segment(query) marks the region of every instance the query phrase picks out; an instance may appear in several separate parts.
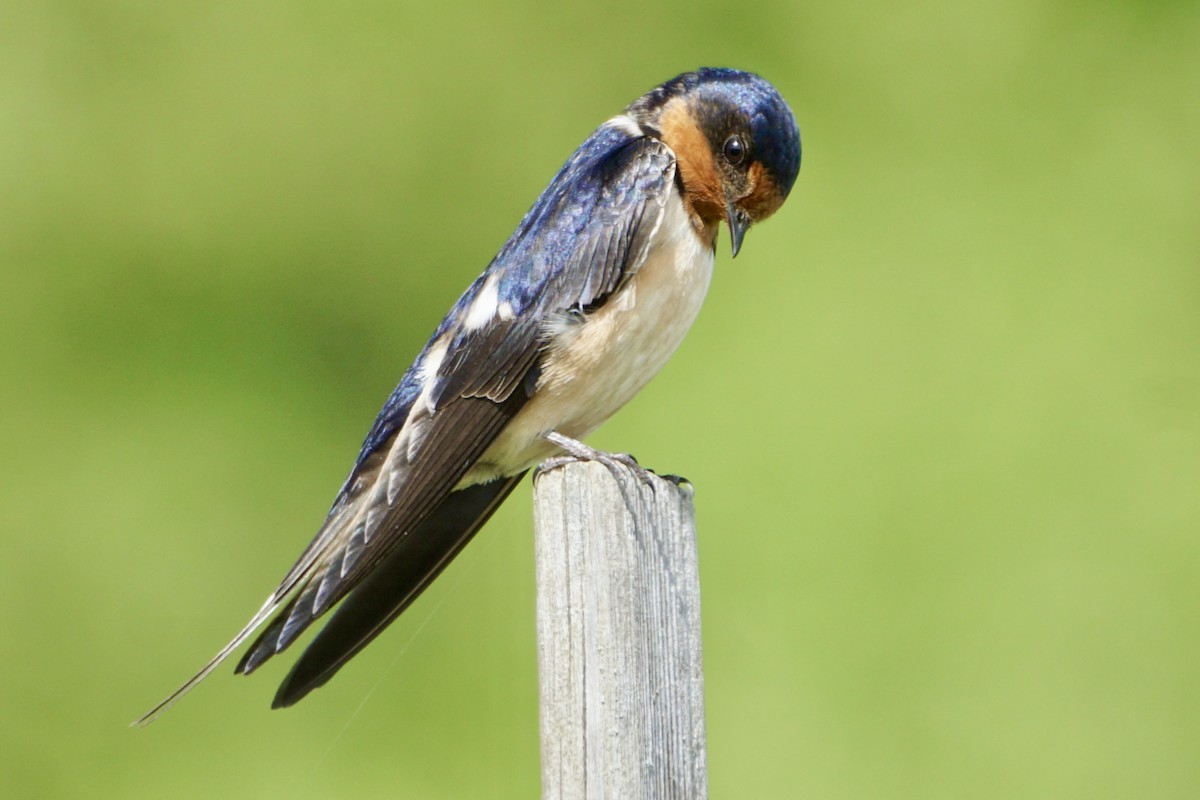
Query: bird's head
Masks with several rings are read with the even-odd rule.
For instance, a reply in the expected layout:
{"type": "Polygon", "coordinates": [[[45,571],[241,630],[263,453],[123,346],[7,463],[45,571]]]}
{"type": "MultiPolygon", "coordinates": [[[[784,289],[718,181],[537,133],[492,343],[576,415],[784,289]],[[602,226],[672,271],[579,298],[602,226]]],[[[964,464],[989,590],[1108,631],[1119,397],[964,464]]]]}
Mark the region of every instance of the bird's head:
{"type": "Polygon", "coordinates": [[[627,114],[645,130],[658,137],[675,152],[686,201],[705,226],[713,226],[725,219],[730,229],[733,254],[737,255],[747,228],[768,217],[782,205],[797,178],[801,157],[800,132],[791,110],[774,86],[757,75],[727,68],[704,68],[678,76],[652,90],[628,107],[627,114]]]}

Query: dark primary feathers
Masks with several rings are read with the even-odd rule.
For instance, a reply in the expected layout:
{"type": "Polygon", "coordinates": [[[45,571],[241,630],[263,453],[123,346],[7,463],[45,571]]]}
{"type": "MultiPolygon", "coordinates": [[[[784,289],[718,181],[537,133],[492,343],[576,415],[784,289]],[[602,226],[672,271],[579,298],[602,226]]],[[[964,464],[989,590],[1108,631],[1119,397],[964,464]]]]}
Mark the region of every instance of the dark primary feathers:
{"type": "MultiPolygon", "coordinates": [[[[507,497],[524,476],[523,472],[510,477],[468,487],[452,494],[409,535],[401,539],[373,571],[364,578],[335,610],[329,620],[307,647],[282,682],[272,704],[273,708],[290,706],[323,684],[409,606],[451,561],[507,497]]],[[[254,667],[247,663],[253,658],[266,659],[281,646],[272,640],[268,629],[246,654],[236,671],[246,674],[254,667]]]]}

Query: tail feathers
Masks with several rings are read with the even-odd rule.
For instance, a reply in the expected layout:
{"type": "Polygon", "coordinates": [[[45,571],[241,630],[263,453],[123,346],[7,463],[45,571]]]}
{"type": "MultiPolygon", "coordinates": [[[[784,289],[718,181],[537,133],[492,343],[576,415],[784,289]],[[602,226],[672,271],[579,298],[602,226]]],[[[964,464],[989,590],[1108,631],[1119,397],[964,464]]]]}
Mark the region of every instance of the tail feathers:
{"type": "MultiPolygon", "coordinates": [[[[521,474],[452,492],[419,526],[403,539],[342,602],[284,679],[272,704],[273,709],[290,706],[330,680],[343,665],[368,644],[410,605],[464,547],[521,480],[521,474]]],[[[277,626],[283,628],[278,618],[264,633],[244,661],[250,670],[288,643],[277,646],[272,642],[277,626]],[[261,648],[265,653],[260,659],[255,656],[261,648]]],[[[280,618],[290,617],[290,613],[281,613],[280,618]]]]}
{"type": "Polygon", "coordinates": [[[227,658],[243,644],[280,606],[283,598],[273,593],[242,630],[223,648],[196,674],[146,713],[130,724],[134,727],[143,727],[152,722],[211,673],[227,658]]]}
{"type": "MultiPolygon", "coordinates": [[[[274,708],[290,706],[329,680],[349,659],[367,645],[416,599],[469,541],[525,475],[521,474],[451,492],[417,528],[400,540],[360,584],[347,595],[283,681],[273,703],[274,708]]],[[[212,672],[249,639],[262,624],[275,615],[236,666],[235,672],[247,675],[287,647],[337,599],[324,585],[324,581],[310,575],[306,582],[303,575],[286,582],[272,594],[241,631],[196,674],[131,725],[141,727],[153,721],[212,672]]],[[[327,574],[341,574],[340,559],[327,574]]],[[[307,554],[306,562],[315,563],[314,554],[307,554]]]]}
{"type": "MultiPolygon", "coordinates": [[[[261,633],[245,654],[235,669],[235,673],[248,675],[269,658],[282,652],[327,610],[327,580],[316,576],[310,580],[298,594],[284,607],[261,633]]],[[[325,571],[326,578],[337,572],[337,563],[325,571]]]]}
{"type": "Polygon", "coordinates": [[[279,644],[286,623],[294,610],[298,597],[293,599],[271,622],[259,635],[252,646],[245,653],[235,668],[235,674],[248,675],[284,647],[279,644]]]}

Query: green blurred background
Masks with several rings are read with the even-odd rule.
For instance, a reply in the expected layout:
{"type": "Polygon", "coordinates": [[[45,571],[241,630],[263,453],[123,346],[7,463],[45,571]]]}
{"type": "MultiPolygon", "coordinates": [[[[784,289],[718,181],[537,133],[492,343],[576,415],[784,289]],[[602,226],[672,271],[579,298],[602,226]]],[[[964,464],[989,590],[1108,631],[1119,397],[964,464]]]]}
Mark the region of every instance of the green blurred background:
{"type": "Polygon", "coordinates": [[[446,309],[489,260],[551,175],[589,131],[653,85],[699,64],[740,66],[768,76],[791,102],[804,134],[805,162],[791,201],[730,260],[723,234],[713,290],[694,332],[659,379],[591,441],[692,479],[698,487],[711,789],[718,798],[1200,797],[1200,540],[1200,5],[1193,3],[777,3],[441,4],[398,2],[18,2],[6,4],[0,42],[0,521],[4,530],[0,782],[6,797],[536,797],[539,784],[531,515],[526,487],[409,614],[325,688],[291,711],[267,710],[287,658],[246,680],[221,671],[148,730],[124,727],[206,660],[257,607],[316,529],[378,407],[446,309]]]}

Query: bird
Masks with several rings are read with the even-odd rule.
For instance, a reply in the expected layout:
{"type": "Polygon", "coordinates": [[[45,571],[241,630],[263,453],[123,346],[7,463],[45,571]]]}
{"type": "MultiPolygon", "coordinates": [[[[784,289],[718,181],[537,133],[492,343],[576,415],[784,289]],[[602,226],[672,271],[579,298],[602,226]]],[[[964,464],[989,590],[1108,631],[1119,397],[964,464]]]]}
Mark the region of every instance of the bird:
{"type": "Polygon", "coordinates": [[[754,73],[710,66],[682,74],[653,88],[591,133],[556,174],[489,265],[449,311],[382,407],[325,519],[309,545],[246,626],[195,675],[132,724],[144,725],[156,718],[256,634],[234,671],[247,675],[281,652],[327,611],[334,611],[283,679],[271,707],[289,707],[323,684],[403,612],[465,546],[530,469],[553,456],[603,457],[580,441],[629,401],[665,365],[696,318],[712,277],[719,225],[725,222],[736,258],[748,229],[778,211],[796,182],[801,160],[800,132],[793,112],[774,85],[754,73]]]}

